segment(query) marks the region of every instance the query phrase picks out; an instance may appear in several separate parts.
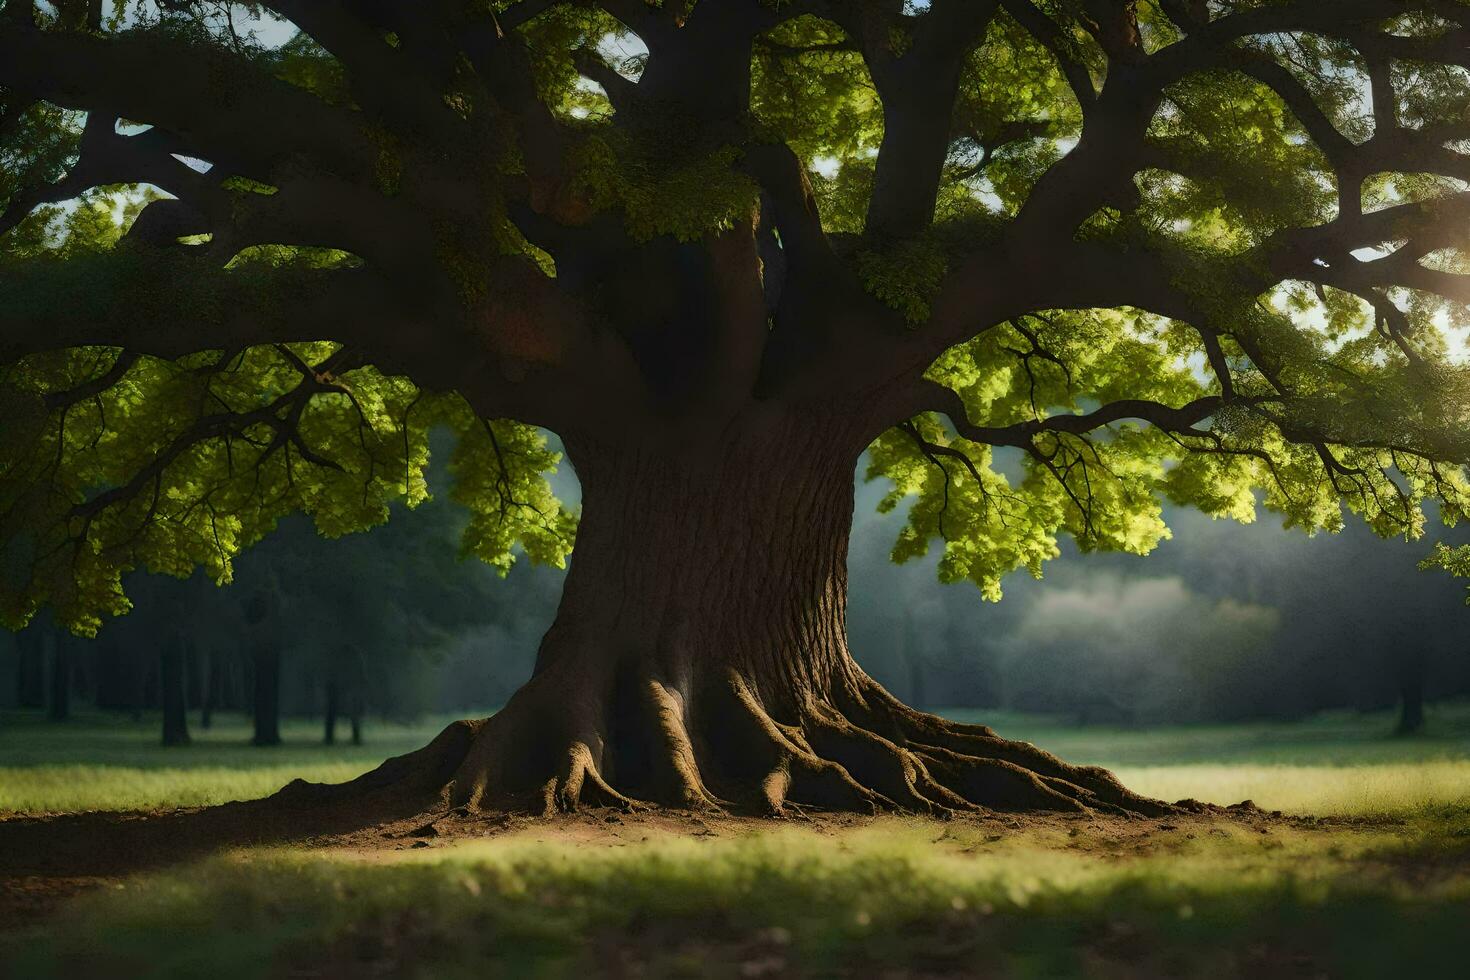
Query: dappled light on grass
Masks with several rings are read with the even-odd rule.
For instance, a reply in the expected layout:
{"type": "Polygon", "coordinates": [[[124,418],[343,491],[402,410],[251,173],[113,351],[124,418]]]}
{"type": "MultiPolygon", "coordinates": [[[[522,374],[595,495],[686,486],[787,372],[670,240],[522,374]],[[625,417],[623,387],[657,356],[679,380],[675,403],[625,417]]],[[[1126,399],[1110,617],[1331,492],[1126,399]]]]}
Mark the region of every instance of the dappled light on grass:
{"type": "Polygon", "coordinates": [[[48,813],[90,810],[154,810],[207,805],[269,796],[296,778],[329,783],[347,781],[377,766],[384,758],[413,751],[453,719],[435,716],[411,725],[369,720],[365,744],[324,746],[319,722],[293,719],[282,725],[284,744],[268,748],[250,746],[250,720],[235,714],[217,714],[211,729],[194,728],[192,745],[166,748],[159,744],[157,716],[147,716],[140,722],[102,713],[83,713],[62,724],[47,723],[37,713],[7,712],[0,714],[0,812],[48,813]]]}
{"type": "Polygon", "coordinates": [[[1129,831],[1123,823],[1057,823],[1002,834],[997,824],[889,819],[859,829],[761,829],[718,839],[661,836],[634,825],[621,846],[576,841],[550,824],[470,845],[386,852],[256,851],[217,859],[84,899],[19,956],[26,976],[56,976],[143,963],[160,976],[361,975],[380,972],[455,977],[488,970],[505,976],[603,974],[614,964],[655,976],[870,975],[876,970],[994,975],[1212,976],[1306,965],[1336,977],[1398,976],[1393,967],[1440,976],[1462,927],[1470,879],[1433,861],[1465,821],[1463,812],[1411,841],[1380,830],[1263,828],[1227,822],[1129,831]]]}
{"type": "MultiPolygon", "coordinates": [[[[1077,757],[1116,766],[1130,787],[1155,796],[1256,804],[1328,819],[1272,820],[1250,810],[1235,817],[1181,815],[1155,819],[1003,816],[948,821],[888,816],[781,822],[594,812],[549,821],[469,817],[426,835],[406,831],[414,822],[300,848],[246,848],[149,876],[114,878],[26,932],[0,932],[0,962],[19,976],[42,978],[95,974],[224,979],[275,976],[762,976],[1211,977],[1324,975],[1350,978],[1454,975],[1470,905],[1470,749],[1465,705],[1437,709],[1428,738],[1390,739],[1388,714],[1326,716],[1303,723],[1136,730],[1062,727],[1044,718],[994,718],[1005,735],[1065,745],[1077,757]]],[[[157,747],[155,723],[88,717],[61,727],[9,716],[1,732],[0,809],[163,808],[266,794],[292,777],[342,779],[423,741],[443,722],[373,727],[367,746],[321,746],[316,725],[290,723],[285,746],[250,749],[244,722],[226,717],[186,750],[157,747]]]]}
{"type": "MultiPolygon", "coordinates": [[[[1391,738],[1392,713],[1329,713],[1306,721],[1136,729],[1066,726],[1044,717],[956,711],[945,714],[994,724],[1002,735],[1046,746],[1075,761],[1108,766],[1134,791],[1170,801],[1187,798],[1226,805],[1249,798],[1268,811],[1327,816],[1411,815],[1425,808],[1470,805],[1470,704],[1452,703],[1433,707],[1427,736],[1391,738]]],[[[291,721],[284,727],[285,745],[265,750],[248,746],[249,725],[242,717],[218,716],[213,729],[195,732],[195,744],[183,749],[158,746],[156,719],[135,723],[114,716],[86,715],[59,727],[32,716],[6,713],[0,735],[0,812],[38,813],[83,810],[144,810],[203,805],[268,796],[296,777],[315,782],[344,782],[374,767],[386,757],[411,751],[431,739],[451,718],[434,716],[412,725],[372,722],[365,746],[322,746],[316,722],[291,721]]]]}
{"type": "Polygon", "coordinates": [[[3,769],[3,786],[0,790],[0,812],[45,813],[97,810],[146,810],[215,805],[232,801],[254,799],[270,795],[301,776],[315,782],[345,782],[372,768],[371,764],[344,762],[318,762],[305,766],[292,762],[246,769],[214,766],[160,769],[78,765],[49,766],[3,769]]]}
{"type": "Polygon", "coordinates": [[[1410,815],[1425,809],[1449,806],[1470,808],[1470,760],[1443,760],[1435,761],[1339,766],[1255,765],[1240,764],[1125,767],[1114,770],[1122,781],[1141,794],[1171,800],[1190,798],[1225,804],[1250,798],[1261,808],[1301,815],[1340,816],[1410,815]]]}

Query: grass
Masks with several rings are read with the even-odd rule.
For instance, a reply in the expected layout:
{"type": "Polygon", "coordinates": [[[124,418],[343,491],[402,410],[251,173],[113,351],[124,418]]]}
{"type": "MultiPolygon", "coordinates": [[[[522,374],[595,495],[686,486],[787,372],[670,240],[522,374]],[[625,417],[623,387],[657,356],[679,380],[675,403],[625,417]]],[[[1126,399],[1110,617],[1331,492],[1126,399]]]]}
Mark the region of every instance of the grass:
{"type": "MultiPolygon", "coordinates": [[[[991,723],[1004,735],[1034,742],[1073,762],[1109,766],[1136,791],[1171,800],[1188,797],[1225,804],[1251,799],[1264,808],[1321,815],[1385,815],[1413,813],[1428,807],[1470,806],[1470,703],[1441,705],[1431,713],[1429,734],[1412,738],[1391,737],[1392,717],[1386,713],[1328,713],[1303,722],[1136,729],[1067,727],[1043,717],[952,711],[949,716],[991,723]]],[[[166,749],[157,744],[157,719],[135,723],[121,716],[88,714],[63,724],[49,724],[33,713],[0,712],[0,810],[31,813],[103,809],[146,809],[204,805],[268,795],[296,777],[325,783],[350,779],[389,757],[424,745],[450,718],[434,718],[415,725],[372,724],[366,746],[322,746],[316,722],[288,722],[283,730],[285,745],[267,749],[250,747],[247,721],[239,716],[222,716],[208,732],[195,728],[192,746],[166,749]]]]}
{"type": "Polygon", "coordinates": [[[769,976],[1228,977],[1248,974],[1366,978],[1455,975],[1469,914],[1470,878],[1447,865],[1447,853],[1465,867],[1464,815],[1392,833],[1369,829],[1315,831],[1223,825],[1204,832],[1157,830],[1144,839],[1118,840],[1088,825],[1002,835],[984,827],[889,818],[837,834],[785,829],[712,840],[656,837],[588,848],[535,840],[536,829],[480,843],[365,860],[360,855],[277,849],[220,857],[175,873],[131,881],[79,900],[41,934],[11,944],[15,975],[40,978],[85,975],[176,977],[360,976],[769,976]],[[1418,874],[1430,852],[1432,874],[1418,874]]]}
{"type": "Polygon", "coordinates": [[[283,745],[266,748],[250,746],[251,729],[248,719],[237,715],[217,715],[210,730],[191,727],[192,745],[166,748],[158,744],[159,721],[145,716],[139,723],[119,714],[83,713],[63,723],[48,723],[36,712],[0,711],[0,812],[38,813],[89,810],[141,810],[208,805],[269,795],[297,777],[319,782],[343,782],[371,769],[388,757],[418,749],[452,719],[431,719],[416,725],[376,723],[368,725],[365,745],[321,745],[321,728],[318,722],[288,720],[282,725],[283,745]]]}
{"type": "Polygon", "coordinates": [[[1108,766],[1135,791],[1167,800],[1190,798],[1224,804],[1250,799],[1269,810],[1326,816],[1393,816],[1446,807],[1470,807],[1470,703],[1439,705],[1425,734],[1409,738],[1392,736],[1392,713],[1327,712],[1302,722],[1169,727],[1143,730],[1102,727],[1061,727],[1033,717],[994,717],[988,722],[1007,735],[1032,741],[1069,760],[1108,766]]]}
{"type": "MultiPolygon", "coordinates": [[[[1389,715],[1331,714],[1304,722],[1162,729],[1070,729],[1037,717],[985,717],[1005,735],[1031,740],[1075,761],[1108,765],[1143,793],[1229,803],[1251,797],[1264,808],[1354,818],[1293,825],[1204,820],[939,823],[893,817],[801,828],[747,824],[674,835],[634,819],[612,825],[593,815],[565,825],[531,824],[486,838],[393,850],[286,848],[240,850],[164,873],[112,881],[29,931],[0,933],[0,974],[40,978],[79,975],[244,978],[285,976],[526,977],[994,976],[999,978],[1314,976],[1357,978],[1459,974],[1470,916],[1470,705],[1440,706],[1425,738],[1392,739],[1389,715]]],[[[87,715],[60,727],[23,713],[0,715],[0,808],[31,812],[99,808],[159,808],[265,795],[291,779],[342,780],[428,740],[445,719],[409,726],[371,726],[366,746],[322,747],[316,725],[287,725],[283,747],[252,749],[243,719],[226,718],[184,750],[156,746],[156,723],[87,715]]]]}

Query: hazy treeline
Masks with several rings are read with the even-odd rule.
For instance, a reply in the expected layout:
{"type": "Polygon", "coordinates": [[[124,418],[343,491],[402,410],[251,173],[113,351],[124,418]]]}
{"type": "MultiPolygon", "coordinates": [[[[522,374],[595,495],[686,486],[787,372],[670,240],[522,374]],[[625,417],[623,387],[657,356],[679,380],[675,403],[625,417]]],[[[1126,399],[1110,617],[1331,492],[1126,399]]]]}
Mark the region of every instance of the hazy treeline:
{"type": "MultiPolygon", "coordinates": [[[[1296,716],[1329,707],[1370,708],[1470,692],[1470,619],[1460,583],[1415,569],[1428,544],[1380,540],[1360,526],[1314,538],[1283,532],[1271,514],[1250,527],[1210,520],[1190,511],[1171,514],[1176,536],[1148,558],[1068,553],[1048,567],[1044,581],[1014,577],[1001,604],[983,603],[970,586],[937,586],[931,561],[895,567],[887,558],[899,517],[874,514],[875,487],[860,487],[851,556],[850,622],[855,656],[897,695],[918,704],[1054,712],[1081,722],[1150,723],[1296,716]]],[[[410,717],[431,711],[469,711],[500,705],[529,674],[540,635],[555,613],[563,572],[522,562],[504,579],[479,562],[457,558],[464,514],[438,498],[366,535],[324,541],[303,521],[290,522],[239,561],[234,584],[221,590],[205,580],[136,575],[127,583],[136,608],[91,642],[64,636],[43,618],[19,636],[0,638],[1,702],[65,712],[73,700],[131,713],[164,709],[173,695],[200,725],[216,710],[252,710],[273,685],[277,714],[337,717],[354,727],[363,716],[410,717]],[[273,628],[249,623],[252,598],[269,597],[273,628]]],[[[575,483],[563,476],[561,491],[575,496],[575,483]]]]}
{"type": "Polygon", "coordinates": [[[344,723],[343,737],[356,737],[363,716],[408,719],[433,710],[485,708],[502,703],[529,672],[539,636],[554,612],[563,573],[523,563],[505,580],[479,561],[458,558],[458,539],[466,517],[446,500],[434,500],[413,511],[399,511],[382,529],[333,541],[324,540],[306,520],[291,520],[237,562],[233,583],[220,589],[200,574],[185,581],[137,573],[125,583],[135,609],[105,626],[94,642],[57,631],[45,615],[15,637],[0,632],[0,668],[15,678],[14,686],[0,684],[0,704],[45,708],[55,717],[64,716],[72,700],[131,713],[167,709],[172,694],[206,726],[215,710],[335,717],[344,723]]]}
{"type": "MultiPolygon", "coordinates": [[[[1382,708],[1408,697],[1411,716],[1415,700],[1470,694],[1470,617],[1462,582],[1417,569],[1429,541],[1382,540],[1358,522],[1336,535],[1307,536],[1282,529],[1279,516],[1264,513],[1252,526],[1213,520],[1191,510],[1167,514],[1175,536],[1148,557],[1108,554],[1080,555],[1068,542],[1041,582],[1013,576],[1000,604],[980,603],[966,586],[935,588],[932,562],[895,566],[887,560],[894,519],[872,514],[861,489],[851,559],[850,619],[855,653],[895,694],[929,706],[958,705],[1055,712],[1082,722],[1148,723],[1296,717],[1326,708],[1382,708]]],[[[1435,526],[1429,534],[1464,540],[1464,532],[1435,526]]]]}

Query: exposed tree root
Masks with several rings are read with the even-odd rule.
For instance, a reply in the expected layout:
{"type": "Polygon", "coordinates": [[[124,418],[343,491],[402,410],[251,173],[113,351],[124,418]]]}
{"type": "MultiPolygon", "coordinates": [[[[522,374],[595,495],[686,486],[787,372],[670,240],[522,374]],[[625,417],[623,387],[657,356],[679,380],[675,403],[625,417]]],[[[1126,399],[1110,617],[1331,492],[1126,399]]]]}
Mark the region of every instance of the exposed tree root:
{"type": "Polygon", "coordinates": [[[840,686],[840,694],[820,699],[808,693],[772,709],[743,674],[732,670],[714,682],[695,687],[640,672],[630,680],[551,669],[525,686],[502,712],[482,722],[457,723],[420,752],[392,760],[353,783],[331,788],[294,783],[281,794],[288,801],[336,800],[345,794],[399,790],[434,792],[450,807],[550,814],[591,806],[631,809],[656,805],[686,810],[788,816],[809,810],[870,813],[888,811],[933,814],[1042,811],[1154,816],[1174,812],[1170,805],[1134,794],[1103,768],[1071,766],[1031,744],[1003,739],[984,726],[959,724],[909,708],[860,672],[840,686]]]}

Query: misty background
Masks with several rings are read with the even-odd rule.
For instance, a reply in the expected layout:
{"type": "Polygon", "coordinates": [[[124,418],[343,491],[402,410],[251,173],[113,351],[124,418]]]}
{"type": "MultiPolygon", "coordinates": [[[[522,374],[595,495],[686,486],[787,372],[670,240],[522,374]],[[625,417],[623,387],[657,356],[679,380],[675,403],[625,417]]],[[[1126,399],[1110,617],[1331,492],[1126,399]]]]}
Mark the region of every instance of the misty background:
{"type": "MultiPolygon", "coordinates": [[[[1173,507],[1166,511],[1174,536],[1148,557],[1079,553],[1068,539],[1039,582],[1022,573],[1009,578],[1002,603],[985,603],[970,584],[939,585],[932,558],[898,566],[887,558],[904,515],[875,512],[885,485],[859,482],[850,555],[849,633],[855,658],[895,694],[918,707],[1045,712],[1064,722],[1128,725],[1295,718],[1328,708],[1370,709],[1470,694],[1470,616],[1462,583],[1415,567],[1435,539],[1470,540],[1433,523],[1422,541],[1381,540],[1355,520],[1340,534],[1309,538],[1264,511],[1254,525],[1241,525],[1173,507]]],[[[249,711],[253,688],[244,611],[249,595],[273,583],[282,597],[280,705],[286,715],[321,715],[328,686],[349,687],[365,715],[405,720],[430,713],[483,711],[501,705],[529,675],[540,636],[555,614],[564,572],[519,562],[505,580],[475,559],[458,559],[458,536],[467,515],[443,494],[444,473],[430,471],[440,497],[412,511],[397,508],[387,527],[335,541],[321,539],[304,519],[292,520],[237,561],[236,584],[220,590],[199,576],[187,582],[136,573],[126,582],[135,611],[106,625],[96,642],[59,633],[45,616],[16,637],[0,631],[0,707],[43,707],[56,699],[53,662],[65,658],[69,696],[105,709],[139,712],[159,706],[159,653],[176,636],[188,647],[185,687],[190,708],[249,711]]],[[[579,495],[568,465],[553,480],[564,499],[579,495]]]]}

